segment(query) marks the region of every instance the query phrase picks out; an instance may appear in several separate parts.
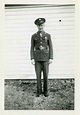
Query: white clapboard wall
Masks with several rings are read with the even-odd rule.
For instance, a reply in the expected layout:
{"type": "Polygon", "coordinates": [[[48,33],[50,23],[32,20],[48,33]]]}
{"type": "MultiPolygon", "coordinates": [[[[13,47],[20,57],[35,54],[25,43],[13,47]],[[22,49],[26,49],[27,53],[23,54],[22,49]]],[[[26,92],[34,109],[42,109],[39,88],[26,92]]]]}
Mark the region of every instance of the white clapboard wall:
{"type": "Polygon", "coordinates": [[[11,6],[5,7],[5,48],[4,53],[5,71],[5,78],[14,78],[19,79],[17,78],[30,79],[34,79],[36,78],[34,66],[31,64],[30,55],[31,37],[32,34],[38,31],[36,25],[34,25],[34,21],[36,18],[43,17],[46,19],[45,27],[45,31],[51,34],[52,41],[53,47],[53,62],[49,67],[49,78],[69,78],[74,77],[75,72],[74,69],[74,50],[75,42],[74,38],[75,28],[75,6],[73,5],[46,5],[40,6],[42,5],[34,5],[34,7],[30,6],[19,6],[15,5],[17,6],[11,6]]]}

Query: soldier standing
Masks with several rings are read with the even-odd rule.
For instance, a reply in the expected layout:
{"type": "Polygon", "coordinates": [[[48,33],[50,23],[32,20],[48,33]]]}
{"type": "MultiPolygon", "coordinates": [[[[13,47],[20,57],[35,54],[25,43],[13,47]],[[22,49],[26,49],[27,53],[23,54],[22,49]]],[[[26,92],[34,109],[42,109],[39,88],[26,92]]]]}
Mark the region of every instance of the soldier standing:
{"type": "Polygon", "coordinates": [[[52,63],[53,55],[53,51],[51,38],[50,34],[49,34],[44,31],[45,23],[46,20],[43,18],[40,18],[36,19],[34,23],[36,24],[38,29],[37,33],[34,33],[31,38],[31,48],[30,52],[31,56],[31,62],[34,66],[35,64],[35,69],[37,80],[37,95],[35,96],[39,97],[39,96],[42,92],[41,77],[41,73],[43,70],[43,75],[44,83],[43,87],[44,91],[43,92],[45,97],[49,96],[48,95],[48,74],[49,64],[52,63]]]}

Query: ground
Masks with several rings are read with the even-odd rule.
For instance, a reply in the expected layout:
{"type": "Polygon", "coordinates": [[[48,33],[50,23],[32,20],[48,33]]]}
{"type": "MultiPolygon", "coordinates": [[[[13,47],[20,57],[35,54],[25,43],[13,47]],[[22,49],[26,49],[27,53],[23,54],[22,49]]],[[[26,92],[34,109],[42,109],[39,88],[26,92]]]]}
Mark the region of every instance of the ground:
{"type": "Polygon", "coordinates": [[[5,87],[4,94],[4,109],[7,110],[74,110],[74,79],[49,79],[48,82],[48,92],[49,96],[47,97],[43,96],[45,95],[40,95],[40,97],[36,97],[36,89],[37,83],[36,85],[36,80],[24,80],[16,79],[18,80],[13,79],[9,80],[11,79],[6,79],[4,82],[4,89],[5,87]]]}

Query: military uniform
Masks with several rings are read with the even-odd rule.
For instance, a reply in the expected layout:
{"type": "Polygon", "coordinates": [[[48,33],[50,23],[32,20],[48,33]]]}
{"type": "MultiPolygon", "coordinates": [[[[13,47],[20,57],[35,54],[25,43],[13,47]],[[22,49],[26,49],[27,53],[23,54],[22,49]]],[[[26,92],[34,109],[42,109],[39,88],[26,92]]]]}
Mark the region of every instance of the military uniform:
{"type": "Polygon", "coordinates": [[[31,55],[31,59],[34,59],[35,61],[35,68],[37,79],[37,93],[40,94],[42,93],[41,77],[41,73],[43,70],[44,85],[44,94],[48,93],[47,92],[47,88],[48,84],[47,86],[48,80],[48,70],[49,62],[48,64],[49,59],[53,59],[53,51],[51,38],[50,34],[47,33],[43,31],[42,32],[38,31],[39,32],[34,33],[31,38],[31,53],[30,51],[31,55]]]}

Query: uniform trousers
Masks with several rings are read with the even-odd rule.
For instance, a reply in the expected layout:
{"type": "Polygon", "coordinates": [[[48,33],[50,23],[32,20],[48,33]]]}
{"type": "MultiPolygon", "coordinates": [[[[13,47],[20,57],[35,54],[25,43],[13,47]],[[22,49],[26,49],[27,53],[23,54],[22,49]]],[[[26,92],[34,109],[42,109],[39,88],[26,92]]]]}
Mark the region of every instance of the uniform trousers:
{"type": "Polygon", "coordinates": [[[49,69],[48,71],[49,67],[48,61],[35,61],[35,68],[37,80],[37,93],[40,94],[42,93],[42,89],[41,78],[41,72],[43,72],[43,86],[44,94],[47,93],[48,87],[48,73],[49,69]]]}

